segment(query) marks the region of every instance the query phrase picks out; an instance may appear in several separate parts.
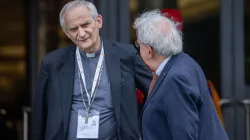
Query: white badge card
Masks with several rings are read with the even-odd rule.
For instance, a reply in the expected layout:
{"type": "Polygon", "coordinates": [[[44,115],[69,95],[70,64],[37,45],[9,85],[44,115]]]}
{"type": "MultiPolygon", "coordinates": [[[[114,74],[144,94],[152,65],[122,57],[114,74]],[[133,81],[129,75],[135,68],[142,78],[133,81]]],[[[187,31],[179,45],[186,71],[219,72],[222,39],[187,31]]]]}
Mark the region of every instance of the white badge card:
{"type": "Polygon", "coordinates": [[[99,122],[100,114],[99,112],[95,110],[91,110],[88,112],[85,110],[79,110],[78,113],[77,133],[77,138],[83,138],[94,139],[98,139],[99,129],[99,122]]]}

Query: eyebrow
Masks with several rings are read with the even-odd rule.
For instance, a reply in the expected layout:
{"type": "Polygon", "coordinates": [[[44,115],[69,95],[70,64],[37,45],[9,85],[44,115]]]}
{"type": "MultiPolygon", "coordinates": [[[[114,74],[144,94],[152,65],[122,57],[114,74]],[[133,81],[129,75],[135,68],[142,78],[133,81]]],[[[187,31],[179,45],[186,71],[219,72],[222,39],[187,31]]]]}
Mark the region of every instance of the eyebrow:
{"type": "Polygon", "coordinates": [[[79,25],[85,25],[90,23],[92,21],[86,20],[88,21],[85,21],[81,24],[79,25]]]}
{"type": "MultiPolygon", "coordinates": [[[[87,20],[82,23],[79,25],[85,25],[90,23],[92,21],[87,20]]],[[[68,26],[65,28],[70,29],[72,29],[78,27],[76,26],[70,26],[72,27],[68,26]]]]}
{"type": "Polygon", "coordinates": [[[69,30],[70,30],[77,27],[78,26],[73,26],[71,27],[67,26],[66,29],[69,30]]]}

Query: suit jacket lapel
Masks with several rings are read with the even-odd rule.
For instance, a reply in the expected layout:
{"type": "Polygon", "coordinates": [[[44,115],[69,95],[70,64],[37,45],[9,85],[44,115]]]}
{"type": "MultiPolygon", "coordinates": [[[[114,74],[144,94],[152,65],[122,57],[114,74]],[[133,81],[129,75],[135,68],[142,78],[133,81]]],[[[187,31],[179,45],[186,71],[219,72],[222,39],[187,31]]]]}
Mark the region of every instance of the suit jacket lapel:
{"type": "Polygon", "coordinates": [[[74,83],[74,79],[75,61],[75,54],[76,46],[71,46],[73,47],[70,47],[69,53],[66,54],[58,68],[59,72],[59,80],[61,96],[62,112],[64,131],[66,135],[67,132],[69,119],[70,111],[72,103],[73,87],[74,83]]]}
{"type": "Polygon", "coordinates": [[[142,111],[141,114],[141,116],[144,110],[148,104],[149,102],[152,98],[156,92],[156,91],[158,88],[160,84],[164,78],[167,74],[172,65],[174,64],[180,54],[179,54],[172,56],[168,62],[165,66],[161,73],[161,74],[158,78],[151,92],[146,101],[142,111]]]}
{"type": "Polygon", "coordinates": [[[115,48],[111,43],[106,40],[103,40],[104,51],[105,55],[105,59],[107,66],[108,73],[111,86],[111,93],[112,97],[113,105],[115,112],[116,119],[117,121],[118,127],[119,129],[120,121],[120,110],[121,92],[121,74],[120,63],[120,59],[116,54],[115,48]]]}

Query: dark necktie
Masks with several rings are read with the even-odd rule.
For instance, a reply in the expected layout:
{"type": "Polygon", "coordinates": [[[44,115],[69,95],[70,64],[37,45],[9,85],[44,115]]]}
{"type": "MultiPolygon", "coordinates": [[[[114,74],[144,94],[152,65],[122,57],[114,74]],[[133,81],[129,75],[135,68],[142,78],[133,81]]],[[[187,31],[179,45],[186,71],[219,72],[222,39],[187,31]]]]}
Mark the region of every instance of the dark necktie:
{"type": "Polygon", "coordinates": [[[158,77],[158,75],[156,74],[154,74],[152,81],[151,81],[148,93],[148,97],[151,92],[152,88],[153,88],[158,77]]]}

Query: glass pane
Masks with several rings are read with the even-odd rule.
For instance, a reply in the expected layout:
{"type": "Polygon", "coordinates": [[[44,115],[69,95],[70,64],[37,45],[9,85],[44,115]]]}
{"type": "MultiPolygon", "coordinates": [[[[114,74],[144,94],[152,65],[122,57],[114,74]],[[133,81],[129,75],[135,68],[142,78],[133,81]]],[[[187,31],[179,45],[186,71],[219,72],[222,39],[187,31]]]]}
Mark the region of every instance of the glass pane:
{"type": "MultiPolygon", "coordinates": [[[[130,14],[130,16],[131,20],[130,18],[131,23],[130,30],[130,38],[131,36],[130,40],[133,45],[136,39],[136,34],[134,30],[132,25],[133,25],[134,20],[136,16],[146,10],[153,9],[160,9],[164,7],[164,2],[166,1],[162,0],[129,0],[130,14]]],[[[174,1],[176,0],[171,0],[174,1]]]]}
{"type": "Polygon", "coordinates": [[[245,28],[245,76],[246,84],[249,85],[250,85],[250,4],[249,0],[245,0],[245,22],[244,20],[245,28]]]}
{"type": "Polygon", "coordinates": [[[181,11],[182,16],[184,20],[183,34],[184,44],[184,51],[190,55],[199,63],[203,70],[207,78],[207,80],[211,80],[215,86],[218,92],[220,89],[220,33],[220,19],[219,15],[220,7],[220,0],[178,0],[178,6],[181,11]]]}
{"type": "MultiPolygon", "coordinates": [[[[26,59],[25,57],[26,53],[26,49],[25,44],[26,46],[25,37],[26,33],[25,26],[26,21],[25,20],[25,8],[23,5],[22,1],[15,1],[12,0],[8,1],[0,1],[0,5],[2,6],[0,14],[1,19],[0,20],[1,29],[0,36],[0,109],[15,109],[17,108],[21,110],[24,100],[24,96],[28,93],[26,89],[26,59]]],[[[15,110],[10,110],[13,111],[15,110]]]]}
{"type": "Polygon", "coordinates": [[[46,54],[61,47],[64,47],[70,44],[71,42],[64,33],[60,25],[59,20],[59,15],[60,11],[64,4],[65,4],[71,0],[61,0],[57,1],[53,0],[39,0],[38,7],[39,7],[39,11],[38,28],[39,28],[38,33],[39,43],[38,41],[39,49],[39,61],[46,54]]]}

